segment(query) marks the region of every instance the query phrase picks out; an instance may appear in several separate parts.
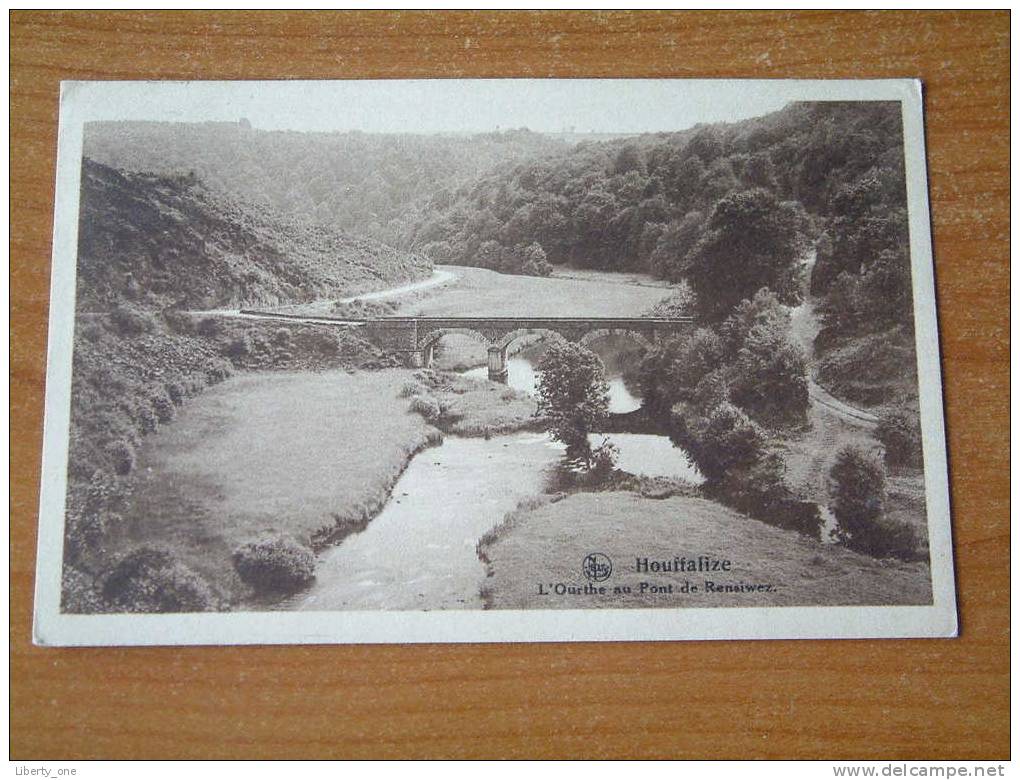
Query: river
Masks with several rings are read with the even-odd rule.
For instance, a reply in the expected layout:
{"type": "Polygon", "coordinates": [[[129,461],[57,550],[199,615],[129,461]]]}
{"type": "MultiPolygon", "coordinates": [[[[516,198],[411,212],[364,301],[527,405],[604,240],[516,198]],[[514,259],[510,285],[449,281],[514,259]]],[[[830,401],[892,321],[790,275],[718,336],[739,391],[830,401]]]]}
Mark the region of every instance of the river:
{"type": "MultiPolygon", "coordinates": [[[[372,610],[482,609],[479,589],[486,572],[474,549],[479,539],[524,499],[542,494],[561,460],[565,448],[544,433],[520,433],[483,439],[447,436],[443,444],[416,455],[394,487],[391,500],[363,532],[349,537],[323,555],[312,587],[283,604],[283,608],[310,610],[372,610]]],[[[647,434],[612,434],[607,436],[619,450],[617,467],[630,473],[683,478],[700,483],[701,477],[683,450],[676,448],[666,436],[647,434]]],[[[631,372],[637,359],[630,346],[611,340],[594,345],[607,367],[611,411],[624,413],[640,407],[631,372]]],[[[535,366],[545,345],[535,343],[511,358],[509,383],[513,388],[535,393],[535,366]]],[[[485,376],[484,368],[467,370],[465,374],[485,376]]],[[[602,434],[591,434],[593,444],[602,443],[602,434]]]]}

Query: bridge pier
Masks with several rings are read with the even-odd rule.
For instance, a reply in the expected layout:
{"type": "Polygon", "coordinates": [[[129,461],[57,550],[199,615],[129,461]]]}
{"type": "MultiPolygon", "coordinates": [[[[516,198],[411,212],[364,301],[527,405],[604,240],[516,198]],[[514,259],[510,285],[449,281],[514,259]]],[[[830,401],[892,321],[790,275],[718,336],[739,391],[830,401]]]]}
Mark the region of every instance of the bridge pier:
{"type": "Polygon", "coordinates": [[[490,346],[488,349],[488,378],[492,381],[498,382],[506,384],[508,380],[507,359],[507,349],[496,346],[490,346]]]}

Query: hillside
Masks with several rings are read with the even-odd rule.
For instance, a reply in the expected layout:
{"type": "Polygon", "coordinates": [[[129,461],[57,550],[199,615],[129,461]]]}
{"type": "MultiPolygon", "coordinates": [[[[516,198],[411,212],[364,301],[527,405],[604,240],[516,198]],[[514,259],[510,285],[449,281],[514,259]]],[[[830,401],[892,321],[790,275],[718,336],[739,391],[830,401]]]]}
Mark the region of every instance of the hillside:
{"type": "Polygon", "coordinates": [[[241,369],[323,370],[387,364],[385,357],[356,336],[330,327],[202,318],[188,314],[188,309],[306,301],[318,297],[395,285],[427,275],[432,269],[427,261],[369,240],[283,218],[213,193],[193,177],[176,178],[122,173],[86,159],[81,184],[76,321],[73,364],[63,607],[72,611],[95,608],[93,578],[109,566],[108,539],[124,531],[116,500],[128,492],[144,438],[172,421],[189,399],[241,369]]]}
{"type": "Polygon", "coordinates": [[[235,123],[98,122],[85,125],[84,144],[85,156],[119,169],[176,176],[194,174],[212,189],[268,206],[280,213],[294,215],[396,244],[409,208],[431,204],[442,205],[462,182],[504,163],[514,163],[570,148],[568,143],[522,129],[471,135],[366,134],[359,132],[310,133],[256,130],[243,121],[235,123]]]}
{"type": "Polygon", "coordinates": [[[129,299],[147,306],[197,308],[300,302],[409,281],[427,276],[431,271],[430,261],[375,242],[294,218],[281,217],[270,210],[215,193],[195,177],[120,172],[86,158],[82,169],[77,288],[79,310],[103,310],[129,299]]]}

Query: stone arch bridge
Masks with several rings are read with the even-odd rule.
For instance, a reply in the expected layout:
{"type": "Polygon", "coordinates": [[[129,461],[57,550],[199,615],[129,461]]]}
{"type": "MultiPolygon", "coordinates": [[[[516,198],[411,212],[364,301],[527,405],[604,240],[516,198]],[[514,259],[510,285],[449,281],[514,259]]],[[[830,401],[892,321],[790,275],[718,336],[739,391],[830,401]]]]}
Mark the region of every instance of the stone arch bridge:
{"type": "Polygon", "coordinates": [[[566,317],[539,318],[525,317],[392,317],[369,320],[364,323],[364,334],[381,347],[407,356],[412,365],[425,368],[431,365],[435,347],[443,336],[454,334],[464,335],[486,345],[488,349],[488,375],[494,381],[505,381],[507,377],[507,352],[514,340],[526,335],[548,335],[584,345],[602,336],[620,333],[628,334],[646,349],[650,349],[658,340],[688,332],[693,329],[693,317],[674,318],[600,318],[566,317]]]}

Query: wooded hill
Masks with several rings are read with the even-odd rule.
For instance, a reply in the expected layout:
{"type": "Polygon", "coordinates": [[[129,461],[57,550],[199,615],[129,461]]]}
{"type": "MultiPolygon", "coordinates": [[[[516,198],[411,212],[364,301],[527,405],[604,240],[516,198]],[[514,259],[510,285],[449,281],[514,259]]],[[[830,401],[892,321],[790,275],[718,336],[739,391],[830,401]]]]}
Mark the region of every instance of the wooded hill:
{"type": "Polygon", "coordinates": [[[178,176],[193,174],[212,189],[270,207],[282,214],[289,214],[399,245],[408,210],[420,201],[426,203],[443,190],[453,191],[463,182],[504,163],[513,163],[569,149],[567,143],[523,129],[479,134],[427,135],[261,131],[244,122],[171,123],[161,122],[92,122],[85,125],[84,150],[86,157],[119,169],[178,176]]]}
{"type": "Polygon", "coordinates": [[[177,306],[193,309],[259,304],[293,303],[397,284],[429,275],[432,265],[426,258],[298,218],[281,217],[266,208],[236,200],[210,190],[195,176],[120,172],[86,159],[82,167],[77,288],[79,310],[105,310],[129,300],[150,308],[177,306]]]}

